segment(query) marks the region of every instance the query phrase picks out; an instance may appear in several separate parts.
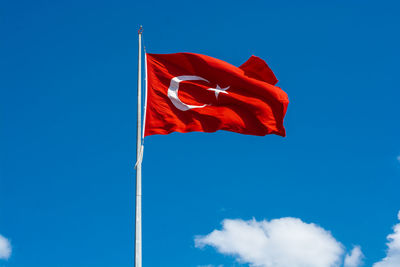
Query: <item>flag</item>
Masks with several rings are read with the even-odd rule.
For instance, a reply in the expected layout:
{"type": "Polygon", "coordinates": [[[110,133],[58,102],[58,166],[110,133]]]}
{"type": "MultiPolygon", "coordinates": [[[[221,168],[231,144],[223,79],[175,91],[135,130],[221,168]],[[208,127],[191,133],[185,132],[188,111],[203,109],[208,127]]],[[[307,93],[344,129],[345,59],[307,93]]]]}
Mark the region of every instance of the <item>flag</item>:
{"type": "Polygon", "coordinates": [[[146,54],[147,58],[146,66],[147,70],[147,91],[145,127],[145,136],[157,134],[168,134],[172,132],[179,132],[183,133],[195,131],[204,132],[214,132],[218,130],[225,130],[245,134],[263,136],[269,134],[285,136],[285,130],[283,122],[289,101],[286,93],[275,85],[278,81],[272,71],[262,59],[252,56],[244,64],[239,67],[234,66],[226,62],[205,55],[189,53],[176,53],[174,54],[146,54]]]}

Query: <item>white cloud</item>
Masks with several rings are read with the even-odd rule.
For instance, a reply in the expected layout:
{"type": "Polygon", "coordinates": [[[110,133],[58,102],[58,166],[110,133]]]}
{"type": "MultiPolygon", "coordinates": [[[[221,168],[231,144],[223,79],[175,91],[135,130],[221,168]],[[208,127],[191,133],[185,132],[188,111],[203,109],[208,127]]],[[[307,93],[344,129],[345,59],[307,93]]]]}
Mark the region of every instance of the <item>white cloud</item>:
{"type": "MultiPolygon", "coordinates": [[[[400,223],[396,224],[393,228],[393,233],[387,236],[388,241],[387,246],[388,246],[387,253],[386,257],[379,262],[375,263],[372,267],[399,267],[400,265],[400,223]]],[[[398,218],[400,221],[400,210],[398,214],[398,218]]]]}
{"type": "Polygon", "coordinates": [[[1,234],[0,236],[0,259],[4,259],[6,260],[10,257],[11,253],[11,246],[9,240],[4,237],[1,234]]]}
{"type": "Polygon", "coordinates": [[[208,245],[213,247],[223,254],[233,255],[240,263],[247,263],[251,266],[258,267],[335,267],[341,265],[344,252],[343,246],[327,231],[317,225],[305,223],[298,219],[289,217],[267,221],[266,220],[258,222],[254,220],[248,221],[227,219],[222,222],[222,230],[216,230],[205,236],[197,236],[195,239],[195,246],[201,248],[208,245]]]}
{"type": "Polygon", "coordinates": [[[364,257],[364,256],[361,250],[360,246],[355,246],[351,252],[351,253],[346,255],[344,262],[344,267],[358,267],[362,265],[362,260],[364,257]]]}

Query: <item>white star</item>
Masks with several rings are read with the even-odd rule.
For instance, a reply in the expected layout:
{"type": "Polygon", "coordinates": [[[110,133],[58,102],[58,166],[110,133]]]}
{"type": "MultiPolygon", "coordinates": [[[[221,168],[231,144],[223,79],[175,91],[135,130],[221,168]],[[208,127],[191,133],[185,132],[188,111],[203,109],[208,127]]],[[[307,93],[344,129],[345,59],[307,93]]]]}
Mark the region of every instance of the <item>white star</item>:
{"type": "Polygon", "coordinates": [[[225,91],[227,90],[231,87],[230,86],[223,88],[222,88],[218,85],[217,84],[216,88],[209,88],[206,90],[214,91],[215,93],[216,99],[218,99],[219,92],[220,93],[228,94],[229,93],[225,91]]]}

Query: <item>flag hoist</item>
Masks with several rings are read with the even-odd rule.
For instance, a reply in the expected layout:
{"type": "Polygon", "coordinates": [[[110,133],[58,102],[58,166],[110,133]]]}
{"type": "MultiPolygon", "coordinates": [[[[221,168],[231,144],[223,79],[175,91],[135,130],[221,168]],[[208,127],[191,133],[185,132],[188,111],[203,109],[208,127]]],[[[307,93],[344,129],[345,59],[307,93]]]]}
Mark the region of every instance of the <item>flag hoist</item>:
{"type": "Polygon", "coordinates": [[[142,267],[142,223],[141,218],[142,190],[141,186],[142,176],[143,141],[145,136],[157,134],[165,135],[174,132],[214,132],[220,130],[230,131],[243,134],[262,136],[272,134],[284,137],[286,134],[283,122],[289,101],[286,93],[275,85],[278,81],[274,74],[265,61],[258,57],[252,56],[243,64],[239,68],[221,60],[204,55],[191,53],[159,54],[147,54],[145,50],[145,97],[143,123],[142,128],[142,72],[142,26],[138,32],[138,54],[137,131],[136,192],[135,227],[135,267],[142,267]],[[186,92],[179,95],[179,91],[186,92]]]}

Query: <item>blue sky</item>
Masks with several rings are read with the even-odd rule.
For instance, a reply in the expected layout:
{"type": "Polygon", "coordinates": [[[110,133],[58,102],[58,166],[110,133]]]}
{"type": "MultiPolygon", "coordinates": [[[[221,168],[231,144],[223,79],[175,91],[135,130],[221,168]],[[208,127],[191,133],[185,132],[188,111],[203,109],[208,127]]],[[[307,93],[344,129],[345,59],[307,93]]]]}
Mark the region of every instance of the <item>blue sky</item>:
{"type": "Polygon", "coordinates": [[[144,42],[149,53],[191,52],[209,55],[239,66],[253,54],[266,60],[280,81],[278,85],[288,93],[290,102],[285,122],[287,137],[270,136],[262,137],[240,135],[231,132],[175,134],[146,137],[143,168],[143,266],[249,266],[258,262],[232,247],[223,252],[222,244],[214,242],[209,234],[215,230],[227,239],[230,233],[221,223],[226,219],[243,226],[260,228],[263,220],[282,222],[293,216],[300,229],[316,229],[335,246],[340,242],[343,251],[337,254],[342,263],[354,246],[360,246],[365,266],[371,266],[386,256],[388,235],[392,233],[400,206],[400,143],[398,63],[400,59],[399,16],[400,4],[396,1],[336,1],[332,3],[317,1],[236,1],[91,1],[37,1],[3,0],[0,4],[0,109],[0,266],[20,267],[75,266],[133,266],[134,186],[137,50],[137,29],[141,23],[144,27],[144,42]]]}

